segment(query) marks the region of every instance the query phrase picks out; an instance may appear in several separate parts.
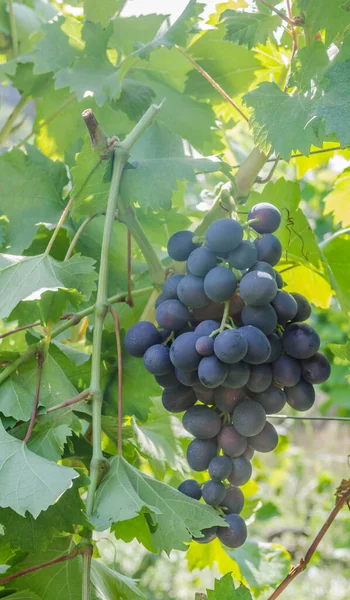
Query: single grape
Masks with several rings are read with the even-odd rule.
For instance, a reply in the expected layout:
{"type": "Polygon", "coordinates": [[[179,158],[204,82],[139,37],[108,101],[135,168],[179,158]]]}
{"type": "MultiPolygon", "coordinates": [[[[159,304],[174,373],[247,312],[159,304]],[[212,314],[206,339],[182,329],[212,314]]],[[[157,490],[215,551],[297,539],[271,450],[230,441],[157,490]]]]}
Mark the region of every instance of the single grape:
{"type": "Polygon", "coordinates": [[[226,514],[238,514],[242,511],[244,504],[244,496],[242,492],[238,487],[233,486],[226,490],[226,496],[220,504],[226,514]]]}
{"type": "Polygon", "coordinates": [[[215,331],[220,327],[220,323],[218,321],[210,320],[205,320],[200,323],[199,323],[195,329],[195,333],[196,333],[198,337],[203,336],[208,336],[215,331]]]}
{"type": "Polygon", "coordinates": [[[155,376],[155,378],[157,382],[161,387],[165,388],[177,386],[179,382],[177,378],[174,370],[172,368],[172,370],[165,374],[166,375],[155,376]]]}
{"type": "Polygon", "coordinates": [[[211,460],[216,456],[217,452],[217,445],[216,441],[212,440],[206,440],[194,439],[189,443],[187,450],[187,461],[191,469],[201,472],[202,471],[206,471],[211,460]]]}
{"type": "Polygon", "coordinates": [[[271,303],[276,313],[278,320],[279,324],[285,325],[287,321],[289,321],[293,319],[297,312],[297,303],[292,295],[287,292],[283,291],[278,291],[275,297],[271,302],[271,303]]]}
{"type": "Polygon", "coordinates": [[[272,234],[265,234],[260,238],[256,239],[254,242],[258,252],[258,260],[266,262],[274,266],[280,261],[282,254],[282,246],[280,241],[277,237],[272,234]]]}
{"type": "Polygon", "coordinates": [[[252,448],[248,445],[246,449],[242,455],[240,456],[245,457],[249,460],[251,460],[253,457],[255,453],[254,449],[252,448]]]}
{"type": "Polygon", "coordinates": [[[268,304],[275,296],[277,292],[277,285],[275,279],[268,273],[261,271],[251,271],[244,275],[241,280],[239,289],[242,299],[248,304],[256,306],[263,306],[268,304]]]}
{"type": "Polygon", "coordinates": [[[281,355],[276,361],[272,363],[273,378],[277,385],[284,387],[288,387],[293,386],[297,384],[300,378],[301,374],[301,369],[300,362],[290,356],[286,355],[281,355]]]}
{"type": "Polygon", "coordinates": [[[159,308],[157,307],[167,299],[165,295],[162,292],[157,298],[155,302],[155,308],[159,308]]]}
{"type": "Polygon", "coordinates": [[[219,446],[228,456],[233,457],[237,457],[241,455],[245,450],[247,445],[247,441],[245,437],[238,432],[233,425],[227,424],[222,426],[218,436],[218,442],[219,446]]]}
{"type": "Polygon", "coordinates": [[[164,408],[168,411],[172,413],[180,413],[186,410],[195,404],[197,399],[195,394],[192,388],[187,387],[181,384],[177,384],[179,385],[169,388],[164,388],[162,396],[162,401],[164,408]]]}
{"type": "Polygon", "coordinates": [[[197,336],[195,332],[188,332],[180,335],[175,339],[170,348],[170,359],[174,367],[186,372],[196,370],[200,362],[201,358],[196,349],[197,336]]]}
{"type": "Polygon", "coordinates": [[[221,420],[219,415],[212,409],[202,405],[194,406],[187,410],[184,415],[182,421],[183,427],[194,436],[199,439],[210,439],[215,437],[219,432],[221,428],[221,420]]]}
{"type": "Polygon", "coordinates": [[[221,385],[225,388],[234,388],[232,389],[240,388],[246,384],[249,378],[250,374],[250,369],[249,365],[245,362],[242,361],[234,364],[229,365],[228,373],[226,378],[221,385]]]}
{"type": "Polygon", "coordinates": [[[271,423],[267,421],[264,427],[261,432],[256,435],[249,438],[249,446],[255,450],[261,452],[268,452],[273,451],[276,447],[278,443],[278,436],[277,432],[271,423]]]}
{"type": "Polygon", "coordinates": [[[248,350],[244,360],[251,364],[261,364],[267,361],[270,355],[271,351],[271,347],[269,342],[267,338],[264,333],[254,326],[249,325],[238,328],[238,330],[245,338],[248,344],[248,350]]]}
{"type": "Polygon", "coordinates": [[[229,311],[229,315],[235,320],[239,320],[240,318],[241,312],[245,305],[243,299],[239,296],[237,292],[232,295],[232,296],[230,300],[229,311]]]}
{"type": "Polygon", "coordinates": [[[160,327],[166,329],[170,329],[171,331],[175,331],[180,330],[186,326],[191,317],[191,315],[187,308],[178,300],[173,299],[171,300],[167,300],[163,302],[157,307],[156,312],[156,319],[160,327]]]}
{"type": "Polygon", "coordinates": [[[247,530],[246,525],[244,519],[240,515],[236,514],[228,514],[225,519],[229,526],[228,528],[224,527],[218,527],[217,532],[217,536],[220,541],[226,546],[230,548],[237,548],[243,545],[246,540],[247,536],[247,530]]]}
{"type": "Polygon", "coordinates": [[[208,336],[201,336],[201,337],[197,339],[195,347],[196,347],[196,351],[202,356],[209,356],[213,354],[214,348],[214,338],[212,338],[208,336]]]}
{"type": "Polygon", "coordinates": [[[191,387],[195,386],[195,385],[199,384],[199,380],[197,371],[184,371],[179,369],[175,369],[175,374],[178,381],[179,382],[186,386],[191,387]]]}
{"type": "Polygon", "coordinates": [[[170,237],[168,243],[167,248],[169,256],[174,260],[179,261],[186,261],[192,251],[199,247],[199,244],[195,244],[193,241],[193,233],[185,230],[177,232],[170,237]]]}
{"type": "Polygon", "coordinates": [[[270,364],[262,364],[258,365],[251,365],[250,370],[250,376],[248,381],[246,385],[247,389],[252,392],[257,393],[263,392],[268,389],[272,382],[272,370],[270,364]]]}
{"type": "Polygon", "coordinates": [[[291,356],[298,359],[306,359],[312,357],[318,350],[320,346],[320,339],[316,330],[308,324],[302,323],[292,323],[286,327],[282,339],[284,350],[291,356]]]}
{"type": "Polygon", "coordinates": [[[254,401],[259,402],[263,407],[267,415],[274,414],[280,412],[284,407],[286,403],[287,398],[285,392],[281,389],[275,386],[271,386],[265,391],[256,395],[254,398],[254,401]]]}
{"type": "Polygon", "coordinates": [[[172,371],[172,364],[169,355],[169,348],[168,348],[162,344],[155,344],[146,350],[143,360],[144,360],[144,365],[147,370],[154,375],[164,375],[172,371]]]}
{"type": "Polygon", "coordinates": [[[217,265],[217,257],[209,248],[205,247],[201,247],[194,250],[190,255],[187,262],[187,267],[189,272],[194,275],[202,277],[205,277],[208,272],[217,265]]]}
{"type": "Polygon", "coordinates": [[[248,344],[244,336],[240,332],[239,330],[224,330],[216,336],[214,343],[214,352],[218,359],[225,363],[233,364],[238,362],[245,357],[248,349],[248,344]]]}
{"type": "Polygon", "coordinates": [[[163,289],[162,294],[164,297],[164,299],[178,299],[177,289],[180,282],[184,277],[184,275],[180,274],[175,274],[168,278],[165,282],[163,286],[163,289]]]}
{"type": "Polygon", "coordinates": [[[322,353],[318,352],[310,358],[301,361],[302,375],[303,379],[308,382],[312,384],[319,384],[325,382],[329,378],[331,370],[330,364],[327,358],[322,353]]]}
{"type": "Polygon", "coordinates": [[[232,469],[232,460],[227,456],[215,456],[210,462],[208,467],[208,471],[211,478],[215,480],[222,481],[228,478],[231,473],[232,469]]]}
{"type": "Polygon", "coordinates": [[[291,295],[293,296],[296,301],[297,305],[297,312],[293,319],[293,322],[301,322],[305,321],[310,317],[311,313],[311,307],[308,301],[302,294],[296,293],[292,293],[291,295]]]}
{"type": "Polygon", "coordinates": [[[242,270],[249,269],[257,260],[257,250],[255,246],[251,241],[247,240],[243,240],[235,250],[231,251],[228,256],[228,260],[231,267],[237,269],[242,270]]]}
{"type": "Polygon", "coordinates": [[[266,413],[262,406],[258,403],[252,400],[247,400],[240,404],[234,409],[232,417],[232,423],[235,429],[243,436],[255,436],[263,430],[266,422],[266,413]]]}
{"type": "Polygon", "coordinates": [[[274,272],[277,285],[278,289],[282,289],[283,288],[285,284],[282,276],[278,271],[274,269],[274,272]]]}
{"type": "Polygon", "coordinates": [[[245,399],[245,393],[244,388],[238,388],[234,389],[221,387],[216,388],[214,392],[214,400],[215,404],[219,410],[225,413],[232,413],[235,407],[241,402],[245,399]]]}
{"type": "Polygon", "coordinates": [[[293,408],[298,411],[306,411],[310,409],[314,405],[315,399],[315,392],[314,388],[311,383],[308,382],[303,379],[299,379],[301,380],[295,385],[291,387],[286,388],[285,391],[287,398],[287,403],[293,408]]]}
{"type": "Polygon", "coordinates": [[[210,301],[204,290],[204,282],[203,278],[191,274],[182,278],[178,286],[177,290],[178,296],[181,302],[186,306],[193,308],[199,308],[204,307],[208,305],[210,301]]]}
{"type": "Polygon", "coordinates": [[[221,253],[226,254],[235,249],[241,242],[243,238],[243,230],[239,222],[232,219],[221,218],[211,224],[206,233],[206,240],[210,249],[216,254],[221,253]]]}
{"type": "Polygon", "coordinates": [[[267,336],[271,349],[271,353],[269,357],[265,362],[270,363],[276,361],[282,353],[282,341],[280,337],[277,333],[273,333],[267,336]]]}
{"type": "Polygon", "coordinates": [[[200,382],[204,385],[209,388],[215,388],[222,384],[226,378],[228,373],[228,365],[221,362],[214,356],[208,356],[202,358],[199,364],[198,370],[198,374],[200,382]]]}
{"type": "Polygon", "coordinates": [[[193,540],[197,542],[198,543],[204,544],[209,543],[215,539],[216,538],[217,526],[213,526],[213,527],[203,529],[201,532],[204,535],[201,537],[193,537],[193,540]]]}
{"type": "Polygon", "coordinates": [[[232,463],[232,470],[230,475],[228,479],[231,484],[235,486],[241,486],[248,482],[251,477],[252,473],[252,466],[249,460],[244,456],[239,457],[231,459],[232,463]]]}
{"type": "Polygon", "coordinates": [[[204,404],[209,405],[213,405],[214,403],[214,389],[210,389],[205,386],[200,382],[194,385],[193,388],[194,391],[198,400],[199,400],[204,404]]]}
{"type": "Polygon", "coordinates": [[[237,279],[234,273],[227,268],[222,266],[216,266],[207,273],[204,280],[204,289],[205,293],[212,301],[219,302],[225,302],[230,298],[237,288],[237,279]]]}
{"type": "MultiPolygon", "coordinates": [[[[221,321],[223,314],[225,308],[223,303],[210,302],[207,306],[199,309],[193,309],[193,314],[196,320],[200,323],[209,320],[214,320],[221,321]]],[[[220,326],[220,322],[218,326],[220,326]]]]}
{"type": "Polygon", "coordinates": [[[260,271],[268,273],[272,277],[276,280],[275,269],[268,263],[264,261],[256,261],[249,270],[249,272],[256,271],[260,271]]]}
{"type": "Polygon", "coordinates": [[[241,316],[243,325],[251,325],[256,327],[262,331],[266,335],[273,333],[276,328],[277,324],[277,317],[276,313],[271,304],[268,304],[263,306],[247,306],[243,308],[241,316]]]}
{"type": "Polygon", "coordinates": [[[226,494],[226,489],[224,484],[219,481],[209,480],[204,485],[202,491],[202,495],[203,499],[208,505],[215,506],[220,504],[224,498],[226,494]]]}
{"type": "Polygon", "coordinates": [[[260,221],[250,224],[250,225],[256,232],[261,234],[272,233],[277,230],[280,225],[281,221],[281,214],[277,207],[269,203],[262,202],[257,204],[252,207],[248,214],[248,221],[254,219],[258,218],[260,221]]]}
{"type": "Polygon", "coordinates": [[[202,494],[201,488],[197,481],[192,479],[190,479],[183,481],[178,487],[179,491],[187,496],[197,500],[201,500],[202,494]]]}
{"type": "Polygon", "coordinates": [[[151,322],[145,321],[139,321],[133,325],[127,332],[124,339],[124,344],[126,351],[132,356],[141,358],[148,348],[159,343],[160,337],[156,327],[151,322]]]}

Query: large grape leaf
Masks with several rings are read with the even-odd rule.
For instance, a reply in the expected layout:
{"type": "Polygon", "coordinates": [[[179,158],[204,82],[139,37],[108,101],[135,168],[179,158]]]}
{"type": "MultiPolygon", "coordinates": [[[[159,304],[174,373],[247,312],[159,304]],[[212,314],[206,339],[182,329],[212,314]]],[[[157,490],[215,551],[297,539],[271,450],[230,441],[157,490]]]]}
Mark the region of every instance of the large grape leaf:
{"type": "Polygon", "coordinates": [[[72,66],[58,71],[55,77],[57,89],[68,87],[75,93],[79,101],[83,99],[87,94],[94,97],[96,104],[100,107],[107,103],[108,95],[105,88],[106,80],[115,74],[116,70],[111,63],[103,62],[99,59],[94,57],[85,56],[76,59],[72,66]]]}
{"type": "Polygon", "coordinates": [[[7,241],[9,247],[13,253],[21,252],[30,245],[40,223],[56,223],[61,215],[64,205],[62,198],[63,187],[68,183],[65,168],[62,163],[54,162],[40,154],[33,146],[27,148],[27,154],[15,149],[0,156],[0,209],[9,221],[6,229],[7,241]]]}
{"type": "Polygon", "coordinates": [[[153,14],[139,16],[120,17],[113,20],[113,32],[109,41],[109,47],[114,48],[126,55],[132,54],[130,53],[135,50],[137,41],[144,44],[151,41],[154,37],[167,15],[153,14]]]}
{"type": "Polygon", "coordinates": [[[136,581],[116,571],[111,569],[105,565],[99,560],[93,559],[91,567],[91,578],[97,590],[102,594],[104,598],[113,598],[123,600],[131,600],[142,599],[146,600],[146,598],[136,585],[136,581]]]}
{"type": "Polygon", "coordinates": [[[339,300],[344,310],[350,310],[350,280],[348,267],[350,263],[350,229],[346,229],[337,232],[331,237],[325,240],[322,244],[323,253],[332,273],[332,281],[339,300]]]}
{"type": "Polygon", "coordinates": [[[313,104],[308,97],[301,95],[290,95],[283,91],[273,82],[262,82],[252,91],[247,93],[243,98],[246,105],[252,109],[252,113],[250,117],[250,122],[254,135],[254,139],[264,153],[268,153],[272,150],[287,161],[293,151],[299,151],[304,154],[308,154],[312,144],[319,145],[317,137],[310,122],[310,115],[313,104]]]}
{"type": "Polygon", "coordinates": [[[7,598],[10,600],[40,600],[39,596],[33,592],[28,590],[24,590],[22,591],[14,593],[16,594],[12,594],[7,598]]]}
{"type": "Polygon", "coordinates": [[[33,53],[32,57],[34,64],[34,74],[40,74],[45,73],[50,71],[55,72],[67,67],[73,62],[78,53],[76,49],[69,43],[69,36],[61,30],[65,19],[60,17],[48,24],[43,25],[42,30],[45,35],[44,39],[40,40],[37,44],[33,53]]]}
{"type": "Polygon", "coordinates": [[[214,590],[207,590],[207,594],[208,600],[227,600],[227,598],[234,600],[252,600],[252,596],[248,588],[241,584],[238,588],[235,588],[232,578],[232,574],[228,573],[219,580],[215,578],[214,585],[214,590]]]}
{"type": "Polygon", "coordinates": [[[334,222],[336,225],[340,223],[344,228],[350,226],[350,204],[349,200],[350,194],[350,168],[347,168],[339,175],[334,184],[332,191],[324,198],[325,206],[325,214],[332,214],[334,222]]]}
{"type": "Polygon", "coordinates": [[[125,0],[100,0],[97,2],[94,0],[84,0],[84,10],[85,18],[90,21],[97,23],[101,23],[102,27],[107,27],[110,18],[117,13],[118,10],[119,12],[125,3],[125,0]]]}
{"type": "Polygon", "coordinates": [[[115,523],[133,518],[142,512],[148,513],[153,521],[152,534],[153,543],[158,549],[162,549],[169,553],[171,549],[185,549],[185,542],[191,541],[191,535],[200,537],[202,528],[223,524],[223,520],[213,509],[183,495],[175,489],[144,474],[129,464],[121,457],[115,457],[110,464],[110,471],[98,488],[92,521],[98,530],[103,530],[115,523]]]}
{"type": "Polygon", "coordinates": [[[73,479],[79,475],[73,469],[61,466],[37,455],[30,451],[24,443],[9,435],[0,422],[0,443],[1,447],[0,460],[0,506],[5,508],[9,507],[22,516],[28,511],[35,518],[57,500],[63,492],[71,486],[73,479]]]}
{"type": "Polygon", "coordinates": [[[228,11],[223,14],[223,21],[226,28],[226,39],[234,43],[246,45],[251,48],[260,43],[264,44],[269,36],[271,36],[273,32],[281,23],[281,18],[277,15],[269,13],[257,12],[244,12],[228,11]]]}
{"type": "Polygon", "coordinates": [[[348,4],[343,0],[332,0],[332,3],[327,0],[298,0],[300,11],[304,13],[307,26],[309,26],[313,35],[321,30],[325,30],[326,34],[326,42],[328,46],[337,35],[345,30],[350,23],[350,13],[348,9],[348,4]]]}

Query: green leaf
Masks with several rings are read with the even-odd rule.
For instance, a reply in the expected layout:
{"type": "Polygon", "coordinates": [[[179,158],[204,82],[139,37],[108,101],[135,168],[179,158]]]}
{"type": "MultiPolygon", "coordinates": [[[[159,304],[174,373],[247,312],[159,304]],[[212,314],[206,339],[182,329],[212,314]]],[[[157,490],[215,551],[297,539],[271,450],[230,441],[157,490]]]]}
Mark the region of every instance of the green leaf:
{"type": "Polygon", "coordinates": [[[335,38],[335,37],[346,29],[350,23],[350,14],[347,2],[343,0],[333,0],[330,2],[327,0],[299,0],[300,9],[305,15],[305,21],[311,29],[311,33],[315,34],[321,30],[326,30],[326,42],[328,46],[335,38]]]}
{"type": "Polygon", "coordinates": [[[223,15],[223,21],[226,28],[226,34],[225,39],[238,44],[247,45],[249,49],[260,43],[264,44],[267,39],[280,24],[282,19],[278,16],[270,13],[254,13],[230,11],[226,11],[223,15]]]}
{"type": "Polygon", "coordinates": [[[246,93],[243,99],[247,106],[253,109],[250,119],[250,124],[254,134],[254,139],[264,153],[268,153],[272,150],[286,160],[290,158],[291,153],[298,151],[304,154],[308,154],[312,144],[319,145],[314,130],[309,122],[312,105],[311,100],[302,95],[289,95],[281,90],[274,82],[262,82],[253,91],[246,93]],[[294,123],[292,128],[289,124],[294,123]]]}
{"type": "Polygon", "coordinates": [[[347,362],[350,363],[350,341],[343,345],[341,344],[328,344],[328,347],[334,355],[342,360],[347,362]]]}
{"type": "Polygon", "coordinates": [[[151,14],[146,15],[125,17],[119,17],[113,20],[113,32],[109,42],[109,47],[115,48],[127,56],[134,50],[137,42],[144,44],[151,41],[155,36],[161,25],[165,19],[167,15],[151,14]]]}
{"type": "Polygon", "coordinates": [[[149,86],[127,78],[124,78],[121,85],[121,91],[119,101],[117,104],[118,109],[119,109],[126,113],[131,120],[138,120],[147,111],[155,96],[155,91],[149,86]]]}
{"type": "Polygon", "coordinates": [[[326,260],[331,270],[335,283],[334,287],[340,302],[344,308],[344,310],[350,310],[350,281],[348,269],[350,258],[350,229],[349,229],[339,231],[322,243],[322,249],[326,260]]]}
{"type": "Polygon", "coordinates": [[[282,515],[278,507],[273,502],[267,501],[269,502],[264,502],[264,503],[255,513],[255,517],[257,521],[265,521],[267,520],[282,515]]]}
{"type": "Polygon", "coordinates": [[[17,592],[14,594],[9,595],[11,596],[6,596],[11,600],[40,600],[39,596],[33,592],[29,591],[30,590],[25,590],[21,592],[17,592]]]}
{"type": "Polygon", "coordinates": [[[311,89],[321,78],[329,64],[329,59],[325,45],[319,40],[315,40],[303,48],[300,49],[293,60],[292,67],[291,78],[289,84],[289,88],[296,86],[299,91],[306,91],[311,89]]]}
{"type": "Polygon", "coordinates": [[[86,19],[95,23],[101,23],[102,27],[107,27],[110,18],[118,11],[122,8],[125,3],[125,0],[100,0],[97,2],[94,0],[84,0],[84,12],[86,19]]]}
{"type": "Polygon", "coordinates": [[[52,71],[56,72],[69,66],[77,56],[77,52],[69,42],[69,36],[61,30],[65,20],[62,16],[50,23],[43,25],[42,30],[45,35],[44,39],[39,41],[32,56],[34,64],[34,74],[40,74],[52,71]]]}
{"type": "Polygon", "coordinates": [[[334,184],[332,191],[324,198],[325,206],[325,214],[332,214],[334,223],[336,225],[341,224],[342,228],[350,226],[350,205],[349,201],[350,189],[350,168],[347,168],[339,175],[334,184]]]}
{"type": "Polygon", "coordinates": [[[231,574],[227,573],[225,576],[220,579],[215,579],[214,586],[214,590],[207,590],[208,600],[226,600],[229,598],[233,600],[252,600],[252,596],[247,588],[241,584],[239,588],[235,588],[232,578],[231,574]]]}
{"type": "MultiPolygon", "coordinates": [[[[345,146],[350,145],[350,102],[348,93],[350,82],[350,60],[337,63],[327,70],[323,83],[324,91],[323,95],[314,101],[312,107],[311,116],[323,118],[325,122],[325,129],[326,133],[335,133],[341,145],[345,146]]],[[[350,10],[347,14],[350,16],[350,10]]]]}
{"type": "Polygon", "coordinates": [[[32,147],[28,147],[28,154],[15,149],[0,156],[0,209],[9,221],[7,228],[7,239],[9,247],[13,253],[19,253],[29,246],[35,234],[39,223],[57,223],[64,207],[62,200],[62,191],[67,182],[65,167],[62,163],[54,162],[40,154],[40,152],[32,147]]]}
{"type": "Polygon", "coordinates": [[[98,591],[106,598],[113,598],[123,600],[127,600],[146,599],[146,598],[136,585],[136,581],[116,571],[109,568],[99,560],[93,559],[91,567],[92,571],[91,576],[93,582],[98,591]]]}
{"type": "Polygon", "coordinates": [[[34,453],[47,459],[56,462],[61,459],[66,441],[69,436],[72,435],[72,430],[65,424],[61,424],[54,428],[51,423],[44,422],[39,420],[34,429],[30,440],[27,447],[34,453]]]}
{"type": "Polygon", "coordinates": [[[20,441],[9,435],[0,422],[0,442],[1,446],[0,471],[0,506],[11,508],[20,515],[24,515],[27,510],[36,518],[44,510],[54,503],[64,491],[68,489],[77,474],[73,469],[58,465],[33,453],[20,441]]]}
{"type": "Polygon", "coordinates": [[[118,540],[120,539],[127,543],[128,543],[135,539],[145,547],[150,552],[154,553],[157,551],[153,544],[152,535],[149,524],[146,518],[147,514],[141,513],[137,517],[116,523],[113,527],[113,532],[118,540]]]}
{"type": "MultiPolygon", "coordinates": [[[[62,313],[66,304],[70,302],[76,306],[78,301],[84,298],[88,299],[95,288],[96,273],[93,268],[94,261],[86,257],[75,255],[66,262],[58,262],[46,254],[30,257],[1,254],[0,259],[0,286],[3,291],[7,290],[0,301],[0,318],[8,317],[16,305],[21,301],[37,300],[46,292],[50,291],[64,290],[60,297],[60,305],[53,304],[51,297],[47,309],[55,308],[52,318],[56,321],[62,313]]],[[[43,306],[45,312],[46,297],[43,306]]]]}
{"type": "Polygon", "coordinates": [[[1,412],[6,416],[11,416],[20,421],[26,421],[30,419],[32,413],[33,407],[34,396],[30,393],[17,381],[17,377],[10,377],[1,385],[0,406],[1,412]]]}
{"type": "Polygon", "coordinates": [[[191,541],[191,535],[199,537],[202,529],[223,523],[222,519],[213,509],[185,496],[173,488],[153,479],[142,473],[128,463],[121,457],[115,457],[110,464],[110,471],[98,488],[92,521],[98,530],[102,531],[115,523],[133,518],[143,511],[151,515],[154,525],[152,536],[153,544],[159,549],[163,549],[168,553],[173,549],[185,549],[184,542],[191,541]]]}
{"type": "Polygon", "coordinates": [[[68,87],[76,94],[78,101],[82,100],[86,95],[94,97],[96,104],[100,107],[104,105],[107,101],[107,95],[105,91],[105,83],[107,79],[115,74],[115,67],[111,64],[107,62],[102,62],[99,58],[85,56],[81,58],[76,59],[72,66],[61,70],[55,75],[56,85],[57,89],[68,87]]]}

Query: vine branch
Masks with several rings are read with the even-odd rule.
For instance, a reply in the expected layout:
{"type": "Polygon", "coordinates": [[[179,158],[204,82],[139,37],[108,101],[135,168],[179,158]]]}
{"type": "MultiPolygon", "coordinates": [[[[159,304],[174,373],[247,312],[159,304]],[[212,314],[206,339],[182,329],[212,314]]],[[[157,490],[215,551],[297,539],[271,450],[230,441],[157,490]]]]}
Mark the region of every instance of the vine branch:
{"type": "Polygon", "coordinates": [[[23,94],[15,107],[9,116],[7,120],[3,126],[0,132],[0,147],[4,144],[10,135],[13,127],[17,119],[24,109],[31,101],[31,97],[23,94]]]}
{"type": "Polygon", "coordinates": [[[273,12],[275,12],[279,17],[290,25],[292,25],[294,24],[294,20],[286,15],[278,9],[276,7],[272,6],[265,0],[257,0],[257,2],[259,2],[268,8],[273,12]]]}
{"type": "Polygon", "coordinates": [[[38,354],[38,366],[37,383],[35,396],[33,409],[31,418],[26,435],[24,439],[24,443],[28,443],[32,433],[35,424],[37,413],[38,406],[39,402],[40,391],[42,372],[43,365],[44,359],[44,354],[41,350],[38,354]]]}
{"type": "Polygon", "coordinates": [[[14,58],[18,56],[19,47],[18,42],[17,28],[16,23],[14,11],[14,5],[13,0],[8,0],[9,6],[10,27],[11,31],[11,35],[14,58]]]}
{"type": "Polygon", "coordinates": [[[72,405],[82,401],[83,400],[87,401],[91,395],[90,389],[86,389],[77,395],[72,398],[52,407],[51,407],[44,413],[40,415],[38,415],[39,417],[55,411],[72,405]]]}
{"type": "Polygon", "coordinates": [[[41,321],[37,321],[35,322],[18,327],[11,330],[0,335],[0,339],[2,339],[19,332],[21,331],[41,325],[41,321]]]}
{"type": "Polygon", "coordinates": [[[68,260],[72,255],[74,249],[80,237],[85,229],[92,220],[100,214],[96,213],[92,215],[87,217],[81,224],[77,230],[70,244],[64,259],[64,261],[68,260]]]}
{"type": "Polygon", "coordinates": [[[120,324],[118,313],[114,307],[110,304],[109,309],[113,319],[116,336],[117,355],[118,361],[118,455],[122,457],[122,430],[123,408],[123,382],[122,371],[123,367],[122,362],[122,349],[121,345],[120,324]]]}

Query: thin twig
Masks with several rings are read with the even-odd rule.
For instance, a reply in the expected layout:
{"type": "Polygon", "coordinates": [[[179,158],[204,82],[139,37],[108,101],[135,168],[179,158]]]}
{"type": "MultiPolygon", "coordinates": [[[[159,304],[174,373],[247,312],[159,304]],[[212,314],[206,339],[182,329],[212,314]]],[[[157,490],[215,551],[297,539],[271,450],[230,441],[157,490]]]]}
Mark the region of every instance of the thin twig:
{"type": "Polygon", "coordinates": [[[73,559],[77,556],[82,553],[81,549],[77,546],[76,546],[71,553],[67,554],[55,559],[28,568],[0,579],[0,585],[2,585],[17,578],[30,573],[34,572],[43,568],[69,560],[73,559]]]}
{"type": "Polygon", "coordinates": [[[89,389],[87,389],[85,390],[74,397],[59,404],[49,408],[46,412],[39,415],[37,416],[39,417],[44,416],[44,415],[55,411],[72,405],[76,403],[83,401],[81,400],[86,400],[86,402],[91,394],[89,389]]]}
{"type": "Polygon", "coordinates": [[[132,268],[132,254],[131,239],[132,239],[130,230],[128,230],[127,235],[127,272],[128,290],[128,294],[126,302],[132,309],[134,306],[134,302],[132,296],[131,282],[132,268]]]}
{"type": "Polygon", "coordinates": [[[42,372],[42,369],[44,361],[44,353],[39,351],[38,356],[38,366],[37,383],[35,396],[33,409],[31,418],[26,435],[23,441],[24,441],[25,445],[29,440],[31,436],[35,423],[39,401],[42,372]]]}
{"type": "Polygon", "coordinates": [[[264,184],[271,180],[272,177],[280,159],[280,158],[279,154],[274,160],[273,166],[272,167],[270,171],[266,177],[262,178],[258,176],[255,182],[255,183],[260,184],[264,184]]]}
{"type": "Polygon", "coordinates": [[[7,140],[11,134],[12,129],[18,118],[21,114],[24,109],[31,101],[31,97],[23,93],[20,99],[9,116],[2,128],[0,132],[0,146],[2,146],[7,140]]]}
{"type": "Polygon", "coordinates": [[[200,72],[207,80],[218,92],[223,98],[231,104],[242,117],[246,122],[250,122],[248,118],[240,108],[229,95],[199,64],[185,51],[181,48],[175,44],[175,47],[195,68],[198,72],[200,72]]]}
{"type": "Polygon", "coordinates": [[[312,557],[323,538],[335,519],[337,515],[344,505],[350,501],[350,480],[347,481],[343,480],[336,493],[336,503],[334,508],[328,517],[326,521],[312,543],[305,555],[295,567],[293,567],[288,575],[276,589],[268,599],[269,600],[274,600],[280,596],[281,594],[295,578],[300,573],[306,569],[312,557]]]}
{"type": "Polygon", "coordinates": [[[302,421],[306,420],[315,421],[341,421],[348,422],[350,421],[350,417],[322,416],[310,416],[288,415],[283,415],[277,414],[279,415],[269,415],[268,418],[283,419],[301,420],[302,421]]]}
{"type": "Polygon", "coordinates": [[[293,60],[295,54],[298,48],[298,44],[297,35],[295,29],[295,24],[293,19],[291,5],[290,0],[286,0],[287,11],[291,24],[291,28],[293,40],[293,44],[292,51],[291,60],[293,60]]]}
{"type": "Polygon", "coordinates": [[[37,321],[35,322],[18,327],[0,335],[0,339],[6,338],[7,337],[18,332],[34,327],[41,325],[41,321],[37,321]]]}
{"type": "Polygon", "coordinates": [[[116,336],[117,353],[118,363],[118,455],[122,457],[122,429],[123,407],[123,393],[122,370],[122,350],[121,346],[120,325],[118,314],[115,308],[110,304],[109,310],[113,318],[116,336]]]}
{"type": "Polygon", "coordinates": [[[11,35],[14,58],[18,56],[19,49],[18,42],[17,28],[16,23],[14,11],[14,5],[13,0],[8,0],[9,4],[9,11],[10,23],[11,35]]]}
{"type": "Polygon", "coordinates": [[[263,4],[273,12],[274,12],[279,16],[286,22],[290,25],[292,25],[294,22],[292,18],[290,18],[282,12],[273,6],[272,6],[265,0],[256,0],[259,2],[262,4],[263,4]]]}
{"type": "MultiPolygon", "coordinates": [[[[308,158],[308,156],[337,151],[341,150],[345,150],[349,148],[350,148],[350,146],[344,146],[346,147],[339,146],[335,146],[337,147],[326,148],[328,149],[322,149],[314,151],[311,151],[307,157],[307,155],[300,153],[295,154],[291,156],[289,160],[296,158],[308,158]]],[[[231,170],[235,169],[239,169],[242,165],[243,164],[238,164],[234,165],[231,165],[230,168],[231,170]]],[[[274,158],[270,158],[265,161],[267,163],[275,162],[276,158],[275,156],[274,158]]]]}
{"type": "Polygon", "coordinates": [[[95,213],[84,220],[76,232],[72,240],[65,256],[64,261],[68,260],[72,255],[74,249],[80,237],[84,230],[91,221],[101,213],[95,213]]]}

